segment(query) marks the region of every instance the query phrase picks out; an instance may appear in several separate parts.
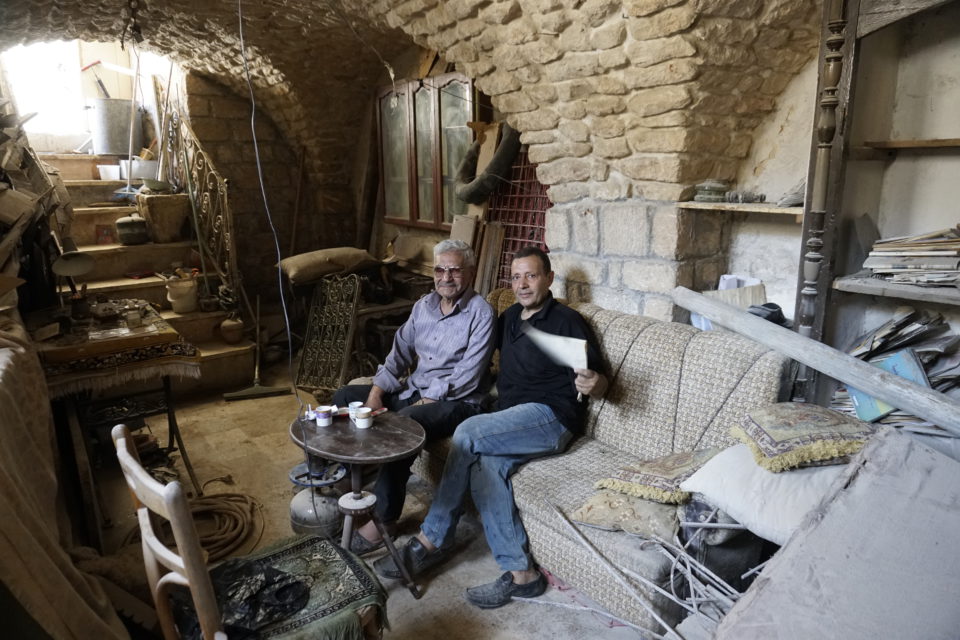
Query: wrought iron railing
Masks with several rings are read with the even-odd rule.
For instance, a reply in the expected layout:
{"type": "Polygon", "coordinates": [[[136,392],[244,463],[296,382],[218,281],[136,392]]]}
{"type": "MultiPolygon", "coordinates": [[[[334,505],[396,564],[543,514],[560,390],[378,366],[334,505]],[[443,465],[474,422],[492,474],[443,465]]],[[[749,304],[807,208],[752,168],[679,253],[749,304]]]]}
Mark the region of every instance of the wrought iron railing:
{"type": "Polygon", "coordinates": [[[242,291],[241,276],[237,262],[233,217],[229,204],[229,181],[220,173],[186,121],[176,110],[172,110],[166,115],[164,154],[164,179],[190,196],[204,273],[215,275],[219,280],[216,294],[223,308],[230,310],[240,307],[242,291]]]}

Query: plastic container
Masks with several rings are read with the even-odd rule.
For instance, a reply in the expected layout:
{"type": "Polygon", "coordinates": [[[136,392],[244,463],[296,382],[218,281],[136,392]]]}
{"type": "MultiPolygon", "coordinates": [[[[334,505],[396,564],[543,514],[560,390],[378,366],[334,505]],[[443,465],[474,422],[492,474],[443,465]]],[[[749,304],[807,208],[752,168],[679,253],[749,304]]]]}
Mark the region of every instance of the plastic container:
{"type": "MultiPolygon", "coordinates": [[[[120,99],[98,98],[93,100],[92,139],[93,153],[97,155],[120,155],[127,156],[130,152],[130,119],[131,101],[126,99],[120,99]]],[[[142,146],[141,117],[138,109],[134,114],[134,129],[133,150],[139,150],[142,146]]]]}
{"type": "Polygon", "coordinates": [[[159,160],[143,160],[134,156],[132,163],[128,160],[119,160],[119,167],[120,179],[127,179],[129,173],[130,179],[143,178],[155,178],[158,172],[159,160]]]}
{"type": "Polygon", "coordinates": [[[166,283],[167,295],[167,299],[171,304],[172,310],[177,313],[187,313],[195,311],[197,307],[197,283],[195,279],[191,278],[190,279],[168,280],[166,283]]]}
{"type": "Polygon", "coordinates": [[[119,165],[96,165],[98,170],[100,180],[120,180],[120,169],[119,165]]]}

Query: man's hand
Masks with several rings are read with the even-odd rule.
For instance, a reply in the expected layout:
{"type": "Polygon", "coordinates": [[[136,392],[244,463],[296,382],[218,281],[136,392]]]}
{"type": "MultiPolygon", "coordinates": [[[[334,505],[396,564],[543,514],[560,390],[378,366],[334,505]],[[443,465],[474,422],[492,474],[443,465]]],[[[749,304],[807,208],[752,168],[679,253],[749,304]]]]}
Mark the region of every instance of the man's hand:
{"type": "Polygon", "coordinates": [[[413,406],[422,405],[433,403],[437,401],[429,398],[421,397],[417,402],[413,403],[412,407],[413,406]]]}
{"type": "Polygon", "coordinates": [[[384,390],[373,384],[364,405],[374,410],[379,409],[383,407],[383,400],[384,390]]]}
{"type": "Polygon", "coordinates": [[[592,370],[586,369],[573,369],[577,375],[575,379],[575,386],[579,394],[587,395],[594,398],[598,398],[602,397],[606,390],[608,385],[607,379],[601,374],[592,370]]]}

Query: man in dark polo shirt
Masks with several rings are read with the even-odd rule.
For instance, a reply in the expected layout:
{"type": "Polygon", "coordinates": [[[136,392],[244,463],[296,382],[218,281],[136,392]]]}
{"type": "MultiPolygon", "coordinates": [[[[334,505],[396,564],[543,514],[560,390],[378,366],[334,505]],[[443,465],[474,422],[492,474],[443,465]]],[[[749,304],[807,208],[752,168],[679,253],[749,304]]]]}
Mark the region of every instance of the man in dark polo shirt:
{"type": "MultiPolygon", "coordinates": [[[[511,266],[512,287],[519,301],[499,316],[497,346],[500,350],[497,411],[468,418],[455,431],[443,476],[420,533],[407,541],[400,554],[413,576],[442,561],[451,545],[466,495],[470,492],[482,519],[486,538],[503,574],[491,583],[467,589],[466,600],[483,609],[506,605],[513,597],[537,597],[547,588],[544,576],[535,568],[528,550],[528,540],[514,501],[510,477],[524,463],[534,458],[560,453],[584,427],[587,397],[601,398],[607,386],[596,340],[583,318],[577,312],[555,301],[549,291],[554,277],[547,254],[534,247],[526,247],[517,252],[511,266]],[[548,333],[588,340],[587,369],[577,370],[552,363],[522,330],[525,323],[548,333]]],[[[375,570],[384,577],[400,578],[400,572],[390,555],[375,562],[375,570]]]]}

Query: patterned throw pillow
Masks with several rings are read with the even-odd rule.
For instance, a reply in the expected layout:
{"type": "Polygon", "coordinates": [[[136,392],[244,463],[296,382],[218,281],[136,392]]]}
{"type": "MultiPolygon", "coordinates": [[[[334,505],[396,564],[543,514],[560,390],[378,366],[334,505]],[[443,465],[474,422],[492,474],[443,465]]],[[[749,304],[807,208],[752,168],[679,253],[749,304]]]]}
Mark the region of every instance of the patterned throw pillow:
{"type": "Polygon", "coordinates": [[[850,455],[859,451],[875,429],[869,424],[845,415],[813,404],[784,402],[768,405],[751,411],[744,419],[741,427],[731,427],[731,434],[749,446],[758,465],[772,472],[780,472],[791,468],[846,463],[850,455]]]}
{"type": "Polygon", "coordinates": [[[642,462],[635,466],[620,468],[613,477],[600,479],[594,486],[598,489],[609,488],[633,496],[670,504],[682,503],[689,499],[689,493],[680,490],[678,486],[721,450],[714,448],[691,452],[679,452],[656,459],[642,462]]]}
{"type": "Polygon", "coordinates": [[[594,494],[580,507],[571,514],[571,520],[578,523],[613,531],[623,531],[650,539],[672,540],[678,528],[678,521],[676,507],[605,489],[594,494]]]}

